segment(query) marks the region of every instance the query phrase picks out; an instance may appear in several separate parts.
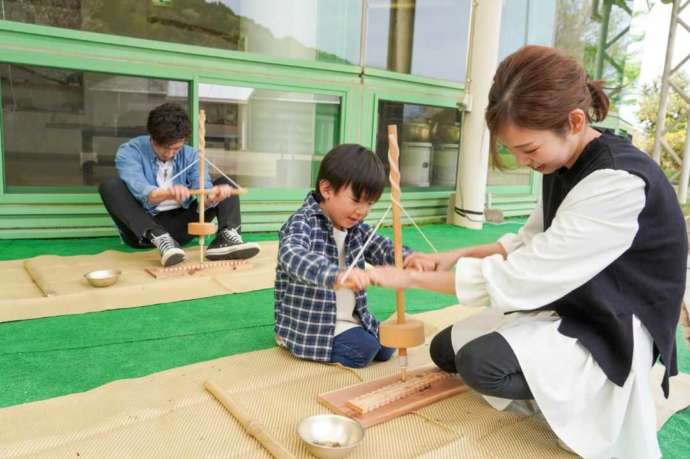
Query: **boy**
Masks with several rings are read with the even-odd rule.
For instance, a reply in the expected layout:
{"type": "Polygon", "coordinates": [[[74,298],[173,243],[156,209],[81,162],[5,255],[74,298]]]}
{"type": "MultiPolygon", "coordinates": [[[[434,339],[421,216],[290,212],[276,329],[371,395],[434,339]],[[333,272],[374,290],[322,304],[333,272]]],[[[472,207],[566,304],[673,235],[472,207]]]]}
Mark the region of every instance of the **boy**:
{"type": "MultiPolygon", "coordinates": [[[[369,284],[369,276],[364,270],[365,262],[375,265],[394,264],[393,242],[375,233],[346,280],[356,286],[357,291],[334,287],[343,282],[345,271],[352,264],[374,229],[362,222],[372,206],[381,196],[387,180],[384,165],[373,152],[357,144],[344,144],[333,149],[324,158],[321,164],[314,191],[308,194],[302,207],[290,217],[281,229],[275,287],[275,327],[278,343],[298,357],[311,360],[336,363],[349,367],[362,368],[373,360],[386,361],[392,356],[394,349],[381,346],[378,337],[378,322],[368,310],[365,289],[369,284]]],[[[418,253],[409,267],[422,270],[434,268],[433,263],[418,253]]],[[[405,257],[412,253],[405,248],[405,257]]]]}

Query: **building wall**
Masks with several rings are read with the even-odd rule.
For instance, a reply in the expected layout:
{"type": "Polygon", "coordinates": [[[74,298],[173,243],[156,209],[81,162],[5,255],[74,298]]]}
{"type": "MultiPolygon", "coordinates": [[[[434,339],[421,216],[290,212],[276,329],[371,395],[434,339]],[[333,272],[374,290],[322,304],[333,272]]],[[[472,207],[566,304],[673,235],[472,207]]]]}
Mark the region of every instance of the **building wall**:
{"type": "MultiPolygon", "coordinates": [[[[371,1],[365,13],[359,0],[314,2],[294,0],[284,2],[229,0],[215,6],[196,0],[110,2],[70,0],[57,7],[29,1],[12,11],[8,20],[0,20],[0,90],[3,101],[0,166],[0,238],[27,237],[54,237],[114,234],[114,228],[95,191],[97,183],[114,173],[113,156],[118,145],[142,129],[149,110],[166,99],[185,104],[195,123],[199,107],[217,118],[206,126],[209,156],[252,190],[242,201],[245,231],[276,230],[312,186],[321,156],[335,143],[358,142],[383,155],[386,146],[377,140],[386,123],[398,122],[404,150],[429,156],[429,183],[416,182],[404,188],[404,205],[418,222],[445,222],[448,198],[454,187],[434,179],[434,152],[443,152],[443,164],[452,164],[446,156],[454,144],[453,129],[462,119],[463,86],[470,20],[470,0],[439,3],[449,8],[438,11],[439,2],[419,1],[398,4],[415,4],[419,24],[394,39],[390,32],[393,16],[389,1],[371,1]],[[401,63],[381,59],[394,40],[409,40],[409,70],[401,70],[401,63]],[[372,18],[365,34],[361,34],[362,14],[372,18]],[[448,27],[427,27],[441,16],[448,27]]],[[[543,42],[553,33],[553,16],[537,0],[512,2],[503,17],[503,50],[515,49],[532,40],[543,42]]],[[[507,215],[524,215],[534,205],[538,181],[534,174],[519,171],[488,179],[492,205],[504,208],[507,215]]],[[[369,217],[379,218],[390,201],[385,195],[369,217]]],[[[408,163],[425,164],[418,157],[408,163]]]]}

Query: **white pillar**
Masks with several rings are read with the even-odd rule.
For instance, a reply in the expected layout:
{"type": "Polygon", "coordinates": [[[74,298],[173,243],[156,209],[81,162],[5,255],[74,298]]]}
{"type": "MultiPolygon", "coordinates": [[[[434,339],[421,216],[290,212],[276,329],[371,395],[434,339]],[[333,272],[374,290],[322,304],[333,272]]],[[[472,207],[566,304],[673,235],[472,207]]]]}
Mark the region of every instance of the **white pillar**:
{"type": "Polygon", "coordinates": [[[459,169],[456,186],[455,207],[451,222],[456,225],[474,229],[481,229],[484,218],[484,214],[489,152],[489,134],[484,118],[489,92],[497,66],[502,4],[502,0],[474,0],[473,5],[473,13],[468,64],[468,73],[465,86],[466,98],[469,103],[463,119],[460,153],[459,169]]]}

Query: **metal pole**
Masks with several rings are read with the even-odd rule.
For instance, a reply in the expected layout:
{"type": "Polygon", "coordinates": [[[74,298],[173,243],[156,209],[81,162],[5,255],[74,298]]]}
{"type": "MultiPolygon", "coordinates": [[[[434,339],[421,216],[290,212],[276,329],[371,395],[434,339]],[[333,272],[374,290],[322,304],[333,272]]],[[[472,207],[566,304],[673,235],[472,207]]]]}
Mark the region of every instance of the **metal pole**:
{"type": "Polygon", "coordinates": [[[361,72],[366,66],[366,42],[368,22],[368,0],[362,0],[362,8],[360,38],[360,57],[359,61],[361,72]]]}
{"type": "MultiPolygon", "coordinates": [[[[199,113],[199,137],[198,144],[199,166],[199,188],[201,192],[197,199],[198,199],[198,209],[199,221],[202,226],[205,222],[205,199],[206,195],[205,188],[205,125],[206,120],[205,110],[201,109],[199,113]]],[[[205,234],[199,234],[198,238],[200,253],[200,263],[204,262],[205,234]]]]}
{"type": "Polygon", "coordinates": [[[388,43],[388,70],[409,74],[411,71],[414,28],[416,0],[406,0],[399,2],[395,2],[391,4],[388,43]]]}
{"type": "Polygon", "coordinates": [[[664,68],[662,75],[660,94],[660,100],[655,133],[653,151],[653,159],[658,163],[660,162],[661,152],[661,140],[665,132],[665,119],[667,111],[669,87],[669,82],[670,72],[674,48],[675,34],[676,30],[679,5],[679,0],[673,0],[667,45],[664,68]]]}
{"type": "Polygon", "coordinates": [[[597,80],[603,79],[604,65],[608,39],[608,34],[612,4],[611,0],[604,0],[603,5],[603,10],[601,28],[596,58],[595,78],[597,80]]]}
{"type": "Polygon", "coordinates": [[[688,182],[690,178],[690,110],[688,116],[688,123],[686,126],[686,132],[683,156],[682,163],[682,167],[678,192],[678,199],[681,204],[687,204],[688,182]]]}

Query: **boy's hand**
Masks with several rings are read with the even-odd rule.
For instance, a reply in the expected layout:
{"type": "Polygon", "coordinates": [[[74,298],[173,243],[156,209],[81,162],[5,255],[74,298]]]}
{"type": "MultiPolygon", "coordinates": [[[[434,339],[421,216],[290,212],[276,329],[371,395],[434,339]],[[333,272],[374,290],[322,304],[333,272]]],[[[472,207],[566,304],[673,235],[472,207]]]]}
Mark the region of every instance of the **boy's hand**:
{"type": "Polygon", "coordinates": [[[436,270],[437,266],[437,262],[434,256],[435,255],[418,252],[414,252],[403,260],[403,267],[407,269],[411,269],[419,271],[432,271],[436,270]]]}
{"type": "Polygon", "coordinates": [[[411,287],[412,283],[411,273],[402,269],[399,269],[392,266],[378,266],[368,271],[370,282],[374,285],[386,288],[395,289],[403,289],[411,287]]]}
{"type": "Polygon", "coordinates": [[[357,268],[353,268],[350,272],[344,283],[343,280],[345,273],[346,272],[342,272],[337,276],[336,281],[334,288],[341,288],[343,287],[358,291],[366,289],[370,285],[370,281],[368,273],[362,270],[357,268]]]}

